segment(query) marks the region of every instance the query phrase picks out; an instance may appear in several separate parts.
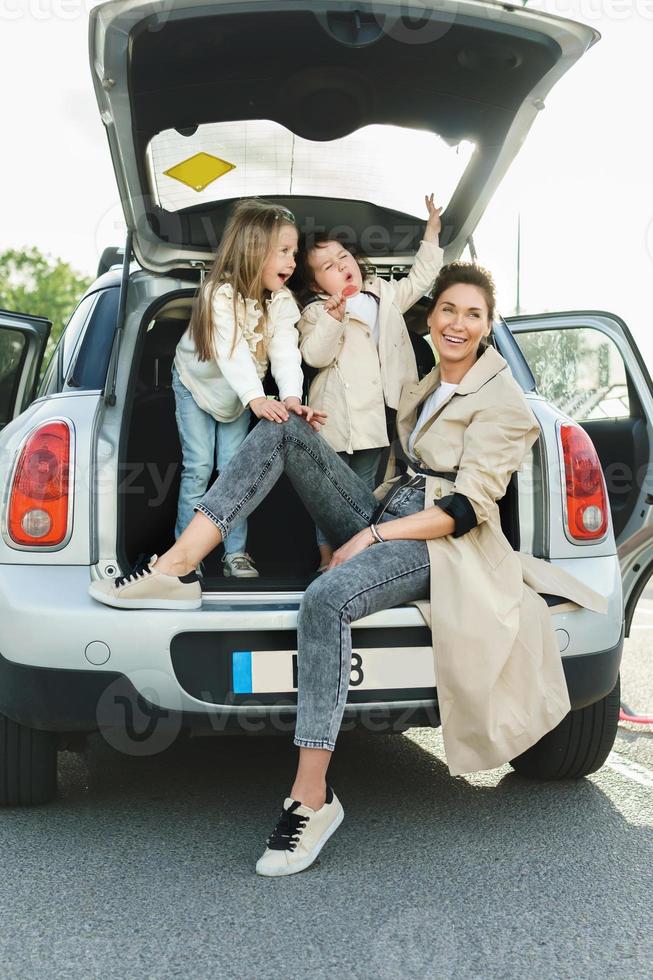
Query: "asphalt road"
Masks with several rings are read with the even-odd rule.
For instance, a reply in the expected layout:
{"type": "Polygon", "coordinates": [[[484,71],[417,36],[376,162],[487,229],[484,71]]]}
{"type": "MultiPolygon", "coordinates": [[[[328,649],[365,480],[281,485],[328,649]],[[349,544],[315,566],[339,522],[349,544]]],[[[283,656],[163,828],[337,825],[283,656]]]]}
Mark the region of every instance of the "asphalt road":
{"type": "MultiPolygon", "coordinates": [[[[260,880],[252,870],[280,808],[293,769],[294,751],[286,738],[229,737],[193,740],[150,758],[126,757],[95,736],[85,756],[63,753],[60,799],[50,806],[1,812],[0,973],[1,978],[261,978],[276,977],[437,978],[651,978],[653,968],[653,726],[622,726],[607,766],[580,782],[543,784],[521,780],[508,768],[456,779],[448,776],[439,732],[421,728],[401,736],[343,736],[331,769],[332,782],[345,807],[345,821],[314,867],[292,879],[260,880]]],[[[653,593],[643,597],[623,661],[623,698],[634,711],[653,713],[653,593]]]]}

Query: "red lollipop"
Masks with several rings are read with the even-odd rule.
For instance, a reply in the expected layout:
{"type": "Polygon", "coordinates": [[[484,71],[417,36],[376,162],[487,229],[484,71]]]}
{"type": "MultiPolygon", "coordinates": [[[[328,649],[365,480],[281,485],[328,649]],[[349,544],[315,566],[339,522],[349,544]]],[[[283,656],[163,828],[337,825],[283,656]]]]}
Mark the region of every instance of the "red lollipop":
{"type": "Polygon", "coordinates": [[[353,285],[346,285],[342,291],[342,296],[345,298],[350,297],[354,295],[358,292],[358,288],[353,285]]]}

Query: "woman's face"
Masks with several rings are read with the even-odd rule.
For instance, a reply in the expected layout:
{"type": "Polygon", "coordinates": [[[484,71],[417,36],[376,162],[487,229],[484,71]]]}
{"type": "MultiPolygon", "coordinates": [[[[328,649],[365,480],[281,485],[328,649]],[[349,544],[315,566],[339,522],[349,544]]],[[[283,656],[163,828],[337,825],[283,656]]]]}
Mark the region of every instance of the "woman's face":
{"type": "Polygon", "coordinates": [[[433,344],[439,355],[441,363],[451,367],[471,367],[475,361],[481,340],[490,334],[491,326],[489,319],[487,302],[482,290],[478,287],[470,284],[458,283],[447,288],[440,296],[428,319],[428,323],[433,344]]]}
{"type": "Polygon", "coordinates": [[[336,241],[329,241],[313,248],[308,255],[308,264],[313,274],[314,282],[310,285],[316,287],[321,292],[330,296],[340,294],[346,286],[355,287],[358,293],[362,288],[362,276],[360,268],[354,256],[345,248],[336,241]]]}
{"type": "Polygon", "coordinates": [[[295,260],[298,244],[298,232],[296,226],[289,224],[283,224],[273,242],[262,268],[262,284],[265,289],[274,292],[282,288],[293,273],[296,264],[295,260]]]}

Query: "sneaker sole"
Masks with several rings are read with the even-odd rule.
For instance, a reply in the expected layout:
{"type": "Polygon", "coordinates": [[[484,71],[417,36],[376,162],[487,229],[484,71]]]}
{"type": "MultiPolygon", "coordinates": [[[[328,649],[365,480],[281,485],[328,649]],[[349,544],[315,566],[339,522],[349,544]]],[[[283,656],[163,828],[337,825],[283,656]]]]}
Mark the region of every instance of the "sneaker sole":
{"type": "Polygon", "coordinates": [[[225,568],[223,572],[224,577],[250,578],[259,577],[259,573],[245,572],[238,573],[230,571],[225,568]]]}
{"type": "Polygon", "coordinates": [[[322,837],[315,846],[314,852],[296,864],[288,865],[284,868],[271,870],[259,870],[257,865],[256,872],[259,876],[268,877],[275,877],[288,876],[305,870],[313,864],[319,855],[323,847],[332,835],[338,828],[341,824],[344,818],[344,809],[341,807],[340,813],[333,823],[325,832],[322,837]]]}
{"type": "Polygon", "coordinates": [[[188,600],[145,599],[135,600],[125,600],[118,598],[114,598],[103,592],[95,592],[92,586],[88,588],[90,596],[96,600],[106,605],[114,608],[129,609],[160,609],[183,610],[191,610],[200,608],[202,603],[201,597],[197,599],[188,600]]]}

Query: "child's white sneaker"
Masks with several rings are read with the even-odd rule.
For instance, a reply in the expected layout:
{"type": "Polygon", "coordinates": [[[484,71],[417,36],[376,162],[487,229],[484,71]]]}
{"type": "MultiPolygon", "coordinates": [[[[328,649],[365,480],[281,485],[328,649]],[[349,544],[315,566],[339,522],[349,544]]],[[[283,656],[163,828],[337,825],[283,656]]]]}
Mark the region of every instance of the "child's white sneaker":
{"type": "Polygon", "coordinates": [[[249,578],[258,577],[259,573],[250,557],[247,553],[243,552],[224,555],[222,559],[223,567],[223,573],[225,577],[230,577],[249,578]]]}
{"type": "Polygon", "coordinates": [[[327,786],[326,803],[318,810],[314,810],[298,801],[286,797],[279,820],[268,840],[266,849],[256,866],[257,875],[273,877],[291,875],[307,868],[315,861],[324,845],[341,823],[344,817],[343,807],[331,788],[327,786]]]}
{"type": "Polygon", "coordinates": [[[93,582],[89,587],[89,594],[98,601],[113,607],[127,609],[171,609],[186,610],[200,608],[202,600],[202,590],[196,571],[181,577],[167,575],[156,568],[157,556],[153,555],[150,559],[138,562],[128,574],[115,578],[93,582]]]}

